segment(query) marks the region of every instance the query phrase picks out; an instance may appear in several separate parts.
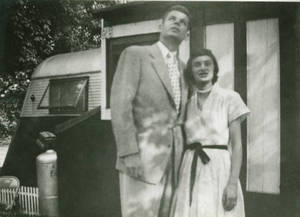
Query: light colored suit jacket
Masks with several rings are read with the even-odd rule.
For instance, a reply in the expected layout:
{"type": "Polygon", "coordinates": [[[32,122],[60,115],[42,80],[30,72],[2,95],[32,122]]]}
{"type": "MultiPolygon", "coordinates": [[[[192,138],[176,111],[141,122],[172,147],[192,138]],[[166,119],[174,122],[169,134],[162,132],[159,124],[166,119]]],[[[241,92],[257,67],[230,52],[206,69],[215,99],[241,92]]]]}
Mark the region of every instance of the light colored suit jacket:
{"type": "MultiPolygon", "coordinates": [[[[117,147],[117,159],[116,168],[127,173],[122,156],[140,153],[144,173],[144,177],[135,177],[143,181],[151,183],[158,183],[164,175],[171,153],[172,143],[177,146],[176,150],[182,150],[183,145],[181,128],[177,125],[182,122],[187,96],[187,88],[181,75],[181,88],[182,90],[181,110],[180,114],[177,114],[167,67],[161,52],[156,44],[149,46],[132,46],[125,49],[121,54],[114,77],[111,94],[111,104],[112,124],[117,147]]],[[[180,66],[181,74],[183,70],[183,64],[181,61],[180,66]]],[[[178,168],[179,162],[176,162],[175,168],[178,168]]]]}

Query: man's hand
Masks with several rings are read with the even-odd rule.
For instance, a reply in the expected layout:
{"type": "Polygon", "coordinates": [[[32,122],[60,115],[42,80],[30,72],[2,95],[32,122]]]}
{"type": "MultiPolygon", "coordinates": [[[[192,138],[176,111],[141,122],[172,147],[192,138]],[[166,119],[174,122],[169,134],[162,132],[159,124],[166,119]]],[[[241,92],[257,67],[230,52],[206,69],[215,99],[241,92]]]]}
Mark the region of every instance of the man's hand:
{"type": "Polygon", "coordinates": [[[237,184],[227,184],[227,185],[224,190],[223,194],[222,203],[223,201],[223,206],[226,211],[228,211],[232,210],[235,206],[237,202],[237,184]]]}
{"type": "Polygon", "coordinates": [[[124,157],[124,161],[127,171],[130,176],[138,178],[139,177],[143,176],[143,170],[141,161],[140,156],[139,154],[133,154],[124,157]]]}

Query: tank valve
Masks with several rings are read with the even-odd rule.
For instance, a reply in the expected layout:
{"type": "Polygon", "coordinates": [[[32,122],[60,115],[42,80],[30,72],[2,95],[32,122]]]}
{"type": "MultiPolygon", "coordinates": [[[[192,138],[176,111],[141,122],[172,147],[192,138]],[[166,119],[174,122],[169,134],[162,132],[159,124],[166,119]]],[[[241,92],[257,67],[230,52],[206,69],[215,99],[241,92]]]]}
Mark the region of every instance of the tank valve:
{"type": "Polygon", "coordinates": [[[40,149],[44,151],[49,149],[53,149],[56,141],[56,138],[55,134],[52,133],[47,131],[42,131],[44,132],[40,132],[38,137],[36,141],[36,142],[40,149]]]}

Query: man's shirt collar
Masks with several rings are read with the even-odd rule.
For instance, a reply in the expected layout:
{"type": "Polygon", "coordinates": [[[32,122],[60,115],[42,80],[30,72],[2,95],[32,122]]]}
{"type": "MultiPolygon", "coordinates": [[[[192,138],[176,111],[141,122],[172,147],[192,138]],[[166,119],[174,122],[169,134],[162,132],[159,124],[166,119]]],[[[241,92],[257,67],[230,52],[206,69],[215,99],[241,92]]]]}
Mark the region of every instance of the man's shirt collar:
{"type": "Polygon", "coordinates": [[[161,51],[162,54],[165,61],[167,60],[167,55],[170,54],[174,57],[175,56],[176,58],[177,54],[177,51],[175,51],[171,52],[160,40],[159,42],[158,40],[157,45],[161,51]]]}

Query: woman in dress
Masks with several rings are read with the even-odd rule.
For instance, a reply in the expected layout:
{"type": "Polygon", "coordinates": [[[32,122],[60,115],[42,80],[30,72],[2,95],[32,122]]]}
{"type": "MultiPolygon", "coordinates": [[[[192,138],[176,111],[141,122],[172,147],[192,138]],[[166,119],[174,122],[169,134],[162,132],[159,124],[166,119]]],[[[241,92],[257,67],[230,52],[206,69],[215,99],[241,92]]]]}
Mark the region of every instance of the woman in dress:
{"type": "Polygon", "coordinates": [[[186,138],[186,146],[180,170],[178,187],[175,193],[171,210],[171,217],[244,217],[244,205],[242,192],[239,180],[240,171],[242,160],[241,127],[241,123],[250,112],[237,92],[219,87],[216,83],[218,71],[218,65],[215,57],[209,49],[203,49],[192,55],[188,62],[185,77],[190,87],[191,95],[187,105],[187,112],[184,127],[186,138]]]}

